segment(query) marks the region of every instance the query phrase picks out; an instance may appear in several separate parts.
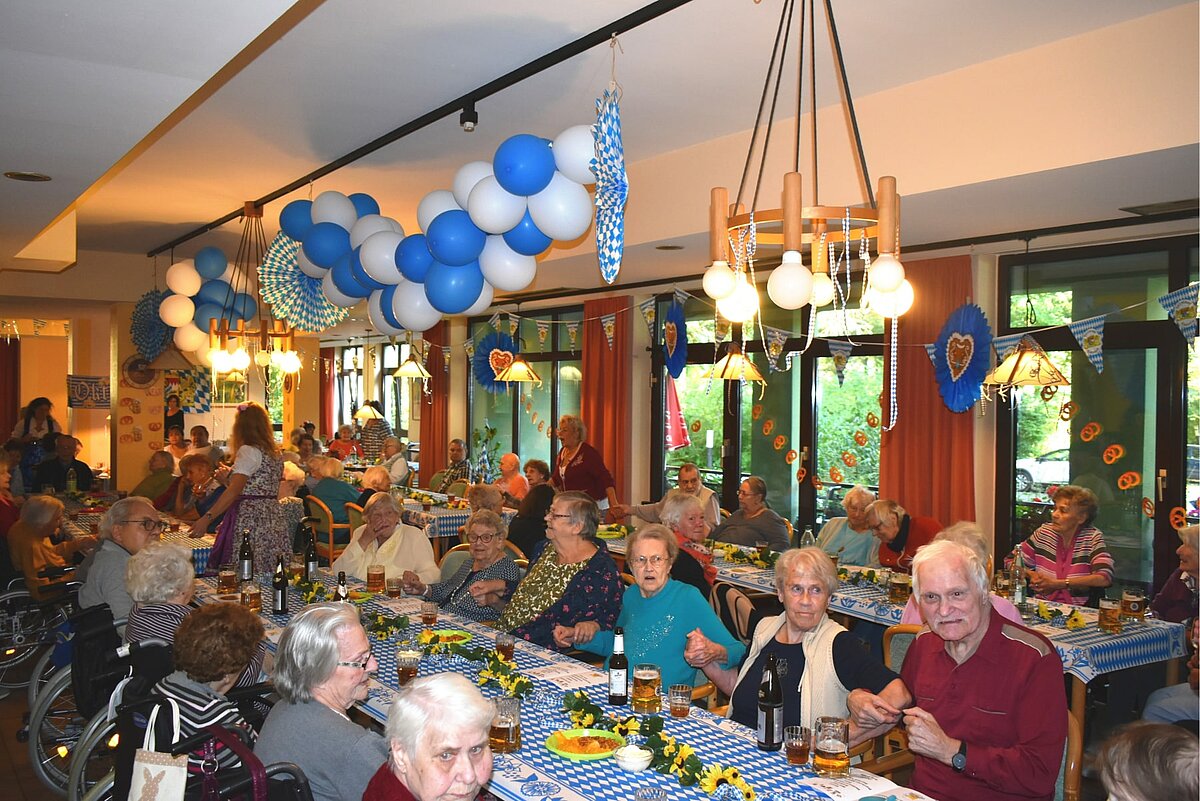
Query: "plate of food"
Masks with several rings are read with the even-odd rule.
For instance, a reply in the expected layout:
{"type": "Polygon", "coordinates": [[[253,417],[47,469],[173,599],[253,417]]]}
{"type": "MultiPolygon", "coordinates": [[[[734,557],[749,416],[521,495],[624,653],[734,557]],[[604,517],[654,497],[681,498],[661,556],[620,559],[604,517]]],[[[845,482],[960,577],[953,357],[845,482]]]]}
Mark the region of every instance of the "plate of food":
{"type": "Polygon", "coordinates": [[[465,630],[449,629],[438,629],[432,631],[432,634],[437,637],[437,642],[445,644],[464,644],[473,638],[473,634],[465,630]]]}
{"type": "Polygon", "coordinates": [[[612,756],[614,751],[625,744],[625,738],[608,730],[578,728],[558,731],[551,734],[545,742],[547,749],[558,756],[575,761],[584,761],[604,759],[612,756]]]}
{"type": "Polygon", "coordinates": [[[630,531],[627,526],[617,524],[615,525],[608,525],[600,526],[597,531],[597,536],[602,539],[620,539],[626,537],[630,531]]]}
{"type": "Polygon", "coordinates": [[[350,590],[348,594],[349,599],[352,603],[359,604],[363,604],[370,600],[374,595],[373,593],[362,590],[350,590]]]}

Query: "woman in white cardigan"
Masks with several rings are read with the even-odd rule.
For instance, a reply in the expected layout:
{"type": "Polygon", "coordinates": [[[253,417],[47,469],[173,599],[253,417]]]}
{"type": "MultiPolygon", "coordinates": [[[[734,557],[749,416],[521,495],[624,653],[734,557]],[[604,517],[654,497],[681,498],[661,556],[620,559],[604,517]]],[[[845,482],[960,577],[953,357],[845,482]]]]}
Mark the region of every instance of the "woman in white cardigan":
{"type": "MultiPolygon", "coordinates": [[[[850,717],[852,745],[886,731],[892,724],[863,729],[857,722],[867,717],[853,707],[859,698],[850,696],[855,689],[867,690],[900,710],[908,706],[912,698],[897,675],[873,659],[859,640],[825,614],[832,594],[839,584],[832,560],[817,547],[785,550],[776,564],[776,587],[785,611],[778,616],[764,619],[757,626],[746,658],[739,669],[724,669],[717,660],[707,661],[707,640],[700,635],[691,637],[685,657],[731,698],[728,715],[751,728],[757,724],[757,693],[768,654],[774,653],[784,693],[784,724],[811,727],[819,716],[850,717]]],[[[873,703],[867,693],[858,693],[865,703],[873,703]]]]}
{"type": "Polygon", "coordinates": [[[420,529],[400,522],[400,508],[388,492],[376,492],[368,500],[364,508],[364,525],[355,530],[348,548],[334,562],[331,569],[335,572],[341,571],[365,580],[368,566],[375,564],[384,564],[387,578],[401,579],[405,571],[413,571],[426,583],[440,580],[440,573],[429,539],[420,529]]]}

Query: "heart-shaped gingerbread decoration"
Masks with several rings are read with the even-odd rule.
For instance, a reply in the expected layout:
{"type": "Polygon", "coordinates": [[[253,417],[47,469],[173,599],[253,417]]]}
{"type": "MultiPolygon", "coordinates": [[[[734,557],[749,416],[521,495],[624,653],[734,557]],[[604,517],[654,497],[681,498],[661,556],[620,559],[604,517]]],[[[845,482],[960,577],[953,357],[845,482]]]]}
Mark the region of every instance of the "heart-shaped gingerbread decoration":
{"type": "Polygon", "coordinates": [[[678,333],[676,323],[672,321],[667,321],[664,326],[664,334],[666,350],[669,356],[673,356],[678,342],[678,333]]]}
{"type": "Polygon", "coordinates": [[[969,365],[974,352],[974,341],[972,336],[953,333],[948,339],[946,347],[946,357],[952,380],[958,381],[969,365]]]}
{"type": "Polygon", "coordinates": [[[492,349],[488,357],[489,364],[497,376],[513,362],[513,355],[511,352],[498,349],[492,349]]]}

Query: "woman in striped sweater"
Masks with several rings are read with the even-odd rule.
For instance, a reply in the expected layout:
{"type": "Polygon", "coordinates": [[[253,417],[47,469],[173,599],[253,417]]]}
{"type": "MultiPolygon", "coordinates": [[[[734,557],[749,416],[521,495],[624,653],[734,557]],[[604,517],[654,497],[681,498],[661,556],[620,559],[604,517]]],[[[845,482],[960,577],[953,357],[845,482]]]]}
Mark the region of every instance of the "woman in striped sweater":
{"type": "Polygon", "coordinates": [[[1019,547],[1022,551],[1027,576],[1036,598],[1078,605],[1086,604],[1093,589],[1103,589],[1113,584],[1114,562],[1100,531],[1092,525],[1098,510],[1098,499],[1090,489],[1067,484],[1058,488],[1053,495],[1054,506],[1051,512],[1051,522],[1040,527],[1019,547]]]}

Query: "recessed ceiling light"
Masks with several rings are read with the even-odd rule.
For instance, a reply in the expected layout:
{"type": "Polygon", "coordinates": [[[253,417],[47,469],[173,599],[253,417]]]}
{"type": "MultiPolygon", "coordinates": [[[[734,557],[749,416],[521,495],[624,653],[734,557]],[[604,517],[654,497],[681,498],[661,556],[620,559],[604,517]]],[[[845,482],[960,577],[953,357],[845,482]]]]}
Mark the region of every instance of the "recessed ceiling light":
{"type": "Polygon", "coordinates": [[[664,244],[656,246],[655,249],[661,251],[676,251],[684,249],[683,246],[677,245],[664,244]]]}
{"type": "Polygon", "coordinates": [[[5,171],[4,176],[12,180],[28,182],[46,182],[51,180],[51,177],[43,173],[23,171],[5,171]]]}

